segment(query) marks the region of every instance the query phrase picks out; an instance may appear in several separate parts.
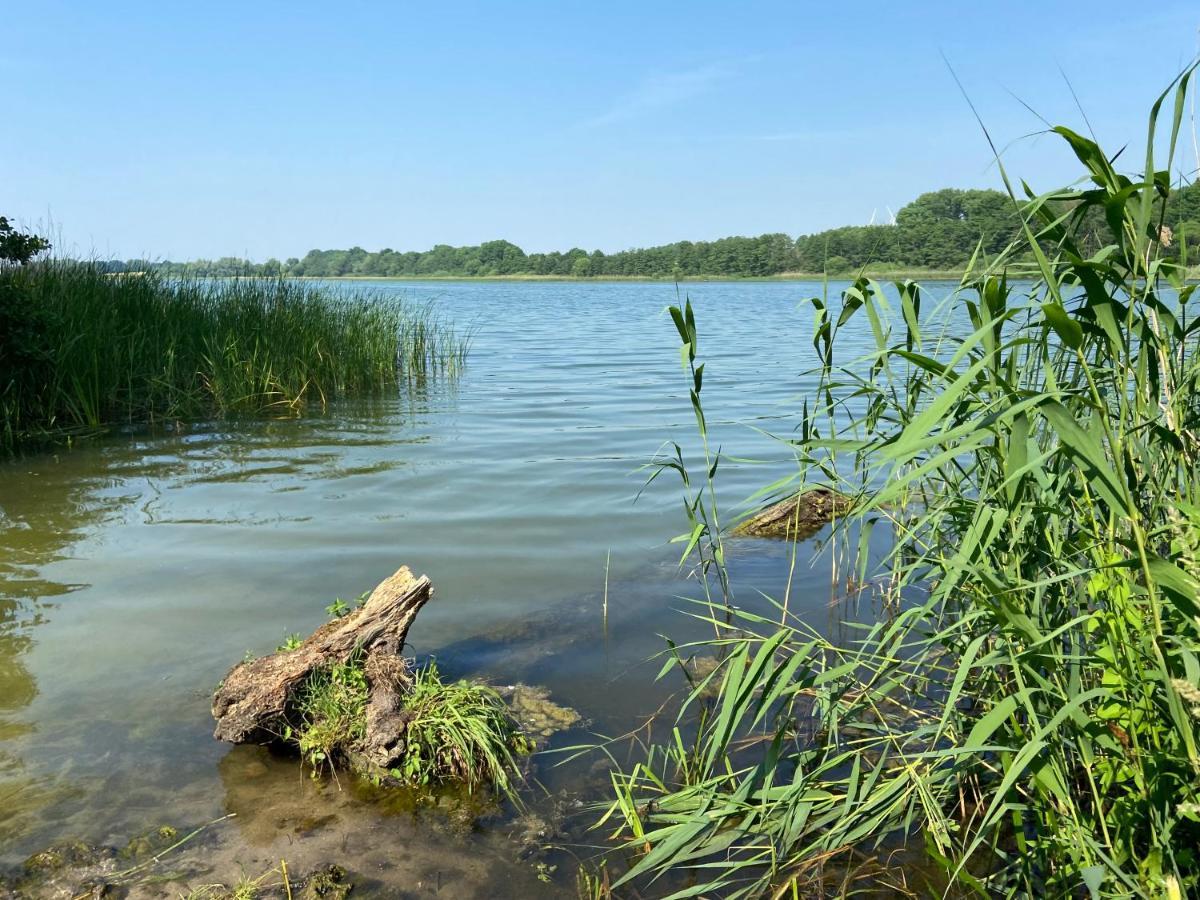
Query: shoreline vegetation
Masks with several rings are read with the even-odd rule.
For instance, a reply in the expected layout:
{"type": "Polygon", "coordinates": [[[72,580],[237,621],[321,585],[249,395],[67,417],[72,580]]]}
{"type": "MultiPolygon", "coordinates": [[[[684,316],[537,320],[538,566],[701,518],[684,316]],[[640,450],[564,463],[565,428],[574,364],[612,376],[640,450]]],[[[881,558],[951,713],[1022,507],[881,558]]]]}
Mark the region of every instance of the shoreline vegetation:
{"type": "MultiPolygon", "coordinates": [[[[783,273],[767,276],[719,276],[703,275],[674,277],[622,276],[587,277],[547,275],[509,275],[465,276],[443,275],[415,276],[287,276],[297,281],[362,281],[429,282],[486,282],[603,283],[687,284],[692,283],[746,283],[797,282],[806,283],[830,281],[853,282],[863,277],[878,280],[915,281],[928,283],[937,282],[964,282],[972,273],[967,270],[920,270],[914,269],[891,271],[868,268],[861,271],[834,276],[826,273],[783,273]]],[[[1188,281],[1200,280],[1200,266],[1189,266],[1181,269],[1181,276],[1188,281]]],[[[1019,266],[1012,269],[1012,278],[1036,278],[1036,272],[1031,270],[1022,276],[1019,266]]]]}
{"type": "Polygon", "coordinates": [[[151,424],[209,417],[263,416],[293,417],[338,400],[384,396],[409,380],[457,373],[465,363],[470,341],[428,307],[380,299],[368,291],[333,292],[316,285],[278,279],[175,279],[155,271],[140,277],[114,276],[95,264],[56,259],[9,260],[0,262],[0,448],[97,432],[113,425],[151,424]]]}
{"type": "MultiPolygon", "coordinates": [[[[357,275],[323,276],[287,276],[302,281],[391,281],[414,282],[560,282],[625,283],[704,283],[821,281],[832,276],[817,272],[782,272],[777,274],[760,276],[682,275],[644,276],[628,275],[585,276],[524,274],[512,275],[447,275],[389,276],[357,275]]],[[[935,281],[960,281],[966,274],[965,270],[916,270],[889,271],[868,268],[866,274],[872,277],[935,281]]],[[[851,281],[859,273],[851,273],[843,277],[851,281]]]]}
{"type": "MultiPolygon", "coordinates": [[[[781,233],[692,241],[608,253],[579,249],[528,253],[508,240],[493,240],[474,246],[438,245],[427,251],[366,250],[362,248],[311,250],[302,258],[270,259],[260,263],[234,257],[184,262],[136,260],[108,260],[96,262],[111,272],[156,271],[176,276],[277,276],[315,278],[510,278],[515,280],[561,278],[594,280],[621,279],[663,280],[777,278],[805,280],[866,275],[893,278],[957,279],[970,270],[1004,256],[1008,264],[1034,269],[1037,260],[1031,252],[1012,253],[1011,246],[1021,237],[1021,220],[1010,198],[1001,191],[947,188],[922,194],[897,212],[893,223],[841,227],[793,238],[781,233]]],[[[1164,243],[1164,255],[1170,259],[1200,248],[1200,182],[1175,189],[1163,212],[1163,223],[1174,239],[1164,243]]],[[[1080,225],[1080,242],[1086,251],[1102,246],[1107,225],[1103,213],[1093,210],[1080,225]]]]}
{"type": "Polygon", "coordinates": [[[668,642],[660,677],[679,669],[690,685],[680,710],[644,730],[598,821],[618,848],[582,879],[591,897],[643,896],[751,898],[847,895],[1144,898],[1180,899],[1200,895],[1200,321],[1165,224],[1193,64],[1152,105],[1143,170],[1124,173],[1095,141],[1064,127],[1053,128],[1085,170],[1081,184],[1041,194],[1015,190],[996,159],[1022,221],[1022,234],[942,303],[911,281],[890,286],[862,277],[839,294],[813,298],[815,368],[798,429],[778,438],[797,457],[797,471],[755,495],[785,500],[820,488],[846,500],[828,540],[838,548],[832,579],[847,638],[837,640],[789,610],[785,586],[776,599],[740,595],[726,567],[728,525],[718,509],[715,481],[730,460],[709,444],[702,398],[704,341],[690,302],[671,309],[701,442],[694,456],[673,443],[651,473],[680,476],[687,523],[683,560],[703,593],[685,613],[711,625],[713,637],[684,645],[668,642]],[[1033,283],[1009,281],[1010,261],[1032,257],[1039,273],[1033,283]],[[871,531],[891,537],[883,558],[871,554],[871,531]],[[863,320],[868,318],[874,346],[862,350],[863,320]]]}

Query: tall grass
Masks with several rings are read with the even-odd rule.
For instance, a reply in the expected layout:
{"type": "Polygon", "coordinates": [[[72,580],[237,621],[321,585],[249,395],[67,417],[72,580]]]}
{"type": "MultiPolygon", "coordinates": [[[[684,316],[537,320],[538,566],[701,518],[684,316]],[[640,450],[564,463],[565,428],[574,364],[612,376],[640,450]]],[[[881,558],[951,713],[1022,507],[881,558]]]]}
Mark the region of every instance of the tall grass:
{"type": "MultiPolygon", "coordinates": [[[[713,626],[722,665],[691,692],[670,741],[612,780],[616,796],[604,819],[633,861],[616,888],[686,871],[685,886],[671,896],[797,896],[851,888],[858,873],[877,882],[890,852],[901,845],[926,857],[932,870],[910,869],[907,888],[921,895],[1169,897],[1200,895],[1200,359],[1200,323],[1182,267],[1163,258],[1160,227],[1191,69],[1153,105],[1142,171],[1125,175],[1092,139],[1056,128],[1085,169],[1084,185],[1041,194],[1009,188],[1026,222],[1024,238],[974,274],[935,312],[919,286],[859,280],[836,301],[814,299],[819,386],[807,399],[794,444],[801,466],[776,492],[823,482],[855,498],[854,512],[834,525],[839,544],[864,547],[873,529],[890,533],[893,548],[879,567],[860,548],[856,576],[884,598],[880,621],[835,644],[778,606],[764,614],[717,602],[714,591],[698,610],[713,626]],[[843,359],[840,336],[847,327],[869,328],[875,347],[864,359],[843,359]],[[1107,245],[1088,255],[1077,237],[1085,220],[1107,226],[1107,245]],[[721,685],[715,702],[704,699],[710,684],[721,685]],[[1011,265],[1033,256],[1030,272],[1011,265]]],[[[724,562],[705,491],[690,491],[690,546],[710,573],[724,562]]],[[[696,355],[697,327],[687,307],[675,316],[688,358],[696,355]]],[[[693,399],[702,431],[699,377],[693,377],[693,399]]]]}
{"type": "Polygon", "coordinates": [[[306,407],[323,407],[334,399],[380,395],[405,379],[459,371],[470,343],[431,310],[362,292],[337,293],[309,284],[270,279],[174,280],[154,274],[112,276],[87,263],[51,259],[25,266],[0,266],[0,306],[23,327],[0,342],[0,414],[4,442],[12,444],[26,435],[96,429],[109,424],[245,414],[295,415],[306,407]]]}

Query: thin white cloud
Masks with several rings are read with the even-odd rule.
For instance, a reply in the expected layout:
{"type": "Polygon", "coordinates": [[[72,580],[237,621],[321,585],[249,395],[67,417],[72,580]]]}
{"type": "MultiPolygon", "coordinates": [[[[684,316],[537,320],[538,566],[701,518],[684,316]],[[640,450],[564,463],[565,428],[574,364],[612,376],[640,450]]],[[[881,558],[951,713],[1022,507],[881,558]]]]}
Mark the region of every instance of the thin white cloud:
{"type": "Polygon", "coordinates": [[[631,92],[618,100],[609,110],[584,122],[584,127],[600,127],[635,118],[650,112],[675,105],[705,92],[716,83],[730,74],[730,68],[720,65],[707,65],[695,69],[657,74],[647,77],[631,92]]]}

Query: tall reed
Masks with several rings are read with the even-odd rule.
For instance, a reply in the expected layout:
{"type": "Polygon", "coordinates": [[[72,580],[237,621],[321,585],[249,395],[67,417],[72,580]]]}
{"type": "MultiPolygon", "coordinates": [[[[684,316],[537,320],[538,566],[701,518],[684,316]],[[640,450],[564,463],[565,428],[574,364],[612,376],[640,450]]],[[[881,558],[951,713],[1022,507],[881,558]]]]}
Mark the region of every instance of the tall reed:
{"type": "MultiPolygon", "coordinates": [[[[859,280],[836,300],[814,299],[819,386],[807,399],[794,444],[801,468],[777,493],[819,481],[854,498],[854,511],[834,525],[839,543],[863,548],[873,529],[890,533],[893,549],[878,567],[860,549],[857,576],[884,598],[880,622],[858,629],[859,639],[833,642],[779,606],[767,614],[702,600],[722,663],[689,694],[671,740],[613,779],[616,797],[604,817],[633,861],[617,888],[685,871],[687,885],[670,896],[784,897],[849,888],[858,873],[875,880],[897,846],[925,855],[936,871],[909,869],[907,887],[920,895],[1183,897],[1200,893],[1200,337],[1183,268],[1164,256],[1162,221],[1191,68],[1152,106],[1143,170],[1124,175],[1094,141],[1063,127],[1054,129],[1085,167],[1086,184],[1041,195],[1009,189],[1025,220],[1024,237],[971,275],[936,311],[919,286],[859,280]],[[841,357],[843,330],[862,326],[874,336],[874,349],[862,360],[841,357]],[[1078,235],[1098,224],[1106,237],[1090,254],[1078,235]],[[1170,128],[1158,133],[1164,105],[1170,128]]],[[[720,564],[711,516],[692,511],[690,543],[709,569],[720,564]]],[[[688,357],[696,351],[694,318],[686,308],[675,317],[688,357]]],[[[689,500],[704,506],[708,492],[689,490],[689,500]]]]}
{"type": "Polygon", "coordinates": [[[0,414],[5,442],[11,444],[27,434],[95,429],[110,424],[244,414],[294,415],[309,406],[323,407],[334,399],[381,395],[404,379],[458,371],[464,363],[469,342],[428,308],[364,292],[338,293],[310,284],[270,279],[174,280],[156,274],[112,276],[87,263],[50,260],[29,265],[0,267],[0,304],[25,325],[21,333],[6,338],[0,382],[0,414]]]}

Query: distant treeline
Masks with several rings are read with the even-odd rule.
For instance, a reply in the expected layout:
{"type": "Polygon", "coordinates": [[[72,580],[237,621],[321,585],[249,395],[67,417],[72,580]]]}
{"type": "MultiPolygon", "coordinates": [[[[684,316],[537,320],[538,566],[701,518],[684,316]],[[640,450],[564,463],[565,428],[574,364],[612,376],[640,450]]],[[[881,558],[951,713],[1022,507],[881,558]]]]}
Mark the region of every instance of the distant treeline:
{"type": "MultiPolygon", "coordinates": [[[[763,277],[791,272],[843,274],[867,266],[879,270],[929,269],[954,271],[963,267],[979,247],[986,258],[995,255],[1017,238],[1021,225],[1011,199],[999,191],[946,189],[923,194],[897,212],[893,224],[840,227],[794,239],[784,234],[766,234],[756,237],[730,237],[712,241],[684,242],[607,254],[575,248],[565,252],[529,253],[503,239],[465,247],[438,245],[424,252],[385,249],[374,253],[357,246],[347,250],[311,250],[303,257],[257,263],[232,257],[187,262],[113,261],[107,264],[112,271],[157,270],[172,274],[208,276],[240,275],[330,277],[521,276],[622,277],[763,277]]],[[[1200,185],[1198,181],[1174,193],[1169,204],[1166,224],[1180,234],[1176,244],[1200,245],[1200,185]]],[[[1102,219],[1089,227],[1107,228],[1102,219]]]]}

